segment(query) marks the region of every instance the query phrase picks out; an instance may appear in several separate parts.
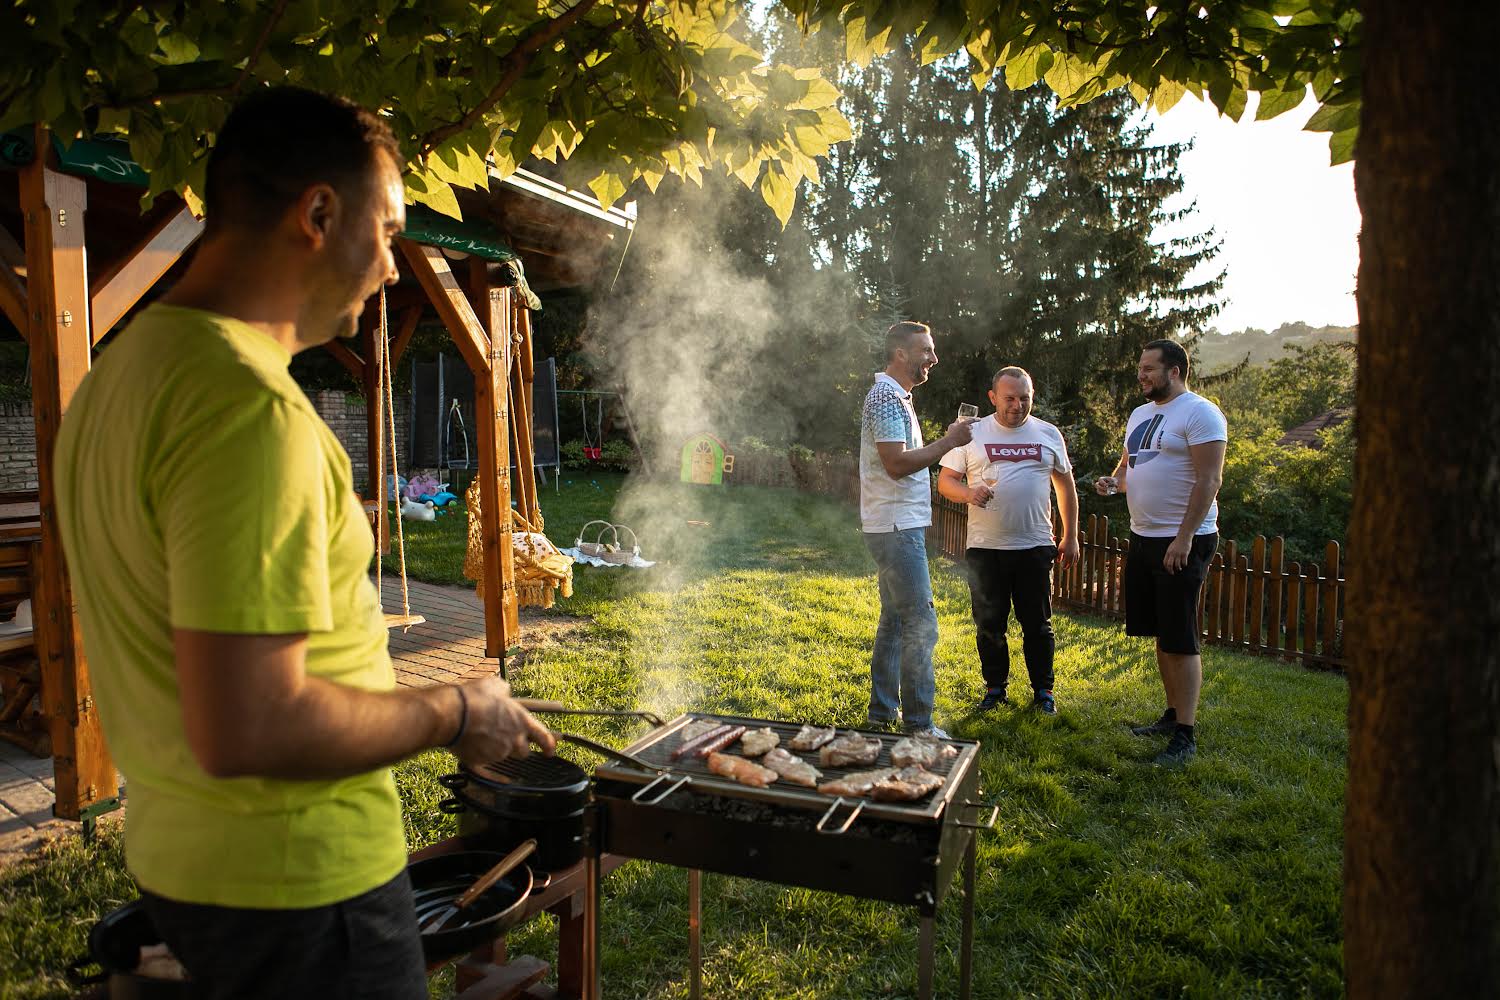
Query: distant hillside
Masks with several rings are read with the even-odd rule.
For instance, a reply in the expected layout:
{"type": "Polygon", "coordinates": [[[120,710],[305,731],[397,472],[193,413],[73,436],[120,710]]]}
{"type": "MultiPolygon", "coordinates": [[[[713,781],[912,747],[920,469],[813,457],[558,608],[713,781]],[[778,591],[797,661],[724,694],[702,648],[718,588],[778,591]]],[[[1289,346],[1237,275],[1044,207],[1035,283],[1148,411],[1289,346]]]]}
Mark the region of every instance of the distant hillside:
{"type": "Polygon", "coordinates": [[[1261,329],[1251,328],[1227,334],[1210,331],[1201,338],[1196,349],[1194,363],[1206,375],[1211,375],[1237,364],[1248,355],[1250,366],[1262,366],[1281,356],[1289,344],[1306,346],[1318,343],[1351,342],[1356,341],[1357,327],[1326,326],[1315,329],[1302,321],[1284,324],[1269,333],[1261,329]]]}

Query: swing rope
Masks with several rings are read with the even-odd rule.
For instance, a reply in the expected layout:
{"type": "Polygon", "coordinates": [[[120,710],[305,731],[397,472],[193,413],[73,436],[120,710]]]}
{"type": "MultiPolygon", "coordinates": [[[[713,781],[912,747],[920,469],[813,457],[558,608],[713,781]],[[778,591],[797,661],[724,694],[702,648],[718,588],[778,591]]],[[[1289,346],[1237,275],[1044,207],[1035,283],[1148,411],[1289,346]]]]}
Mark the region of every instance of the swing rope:
{"type": "MultiPolygon", "coordinates": [[[[403,519],[401,515],[397,448],[394,424],[394,409],[386,294],[383,285],[380,292],[379,329],[379,362],[382,372],[382,384],[387,420],[387,433],[390,444],[391,468],[390,484],[398,491],[394,503],[402,603],[402,631],[407,631],[415,622],[410,607],[404,541],[403,519]]],[[[383,475],[377,490],[382,512],[386,510],[383,475]]],[[[377,591],[381,585],[380,567],[384,560],[377,560],[377,591]]]]}

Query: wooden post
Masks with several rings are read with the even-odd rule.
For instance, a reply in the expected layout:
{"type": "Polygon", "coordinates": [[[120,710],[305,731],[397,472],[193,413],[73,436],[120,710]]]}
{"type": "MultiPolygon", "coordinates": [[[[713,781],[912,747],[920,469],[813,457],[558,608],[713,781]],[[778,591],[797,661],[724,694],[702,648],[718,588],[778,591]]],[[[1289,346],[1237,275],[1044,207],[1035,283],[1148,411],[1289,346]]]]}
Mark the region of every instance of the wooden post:
{"type": "Polygon", "coordinates": [[[516,470],[519,481],[519,510],[531,524],[536,524],[539,505],[536,491],[532,431],[531,385],[532,353],[531,327],[529,311],[521,297],[512,291],[509,296],[512,306],[512,330],[515,347],[510,366],[509,386],[511,409],[511,431],[516,470]]]}
{"type": "Polygon", "coordinates": [[[116,772],[107,752],[94,702],[57,523],[53,458],[61,418],[90,365],[90,303],[84,234],[86,182],[49,169],[50,134],[40,128],[36,129],[36,161],[21,170],[21,203],[26,225],[27,296],[41,524],[39,574],[35,584],[35,637],[42,678],[41,697],[50,732],[54,759],[56,815],[70,820],[89,819],[117,797],[116,772]]]}
{"type": "Polygon", "coordinates": [[[1284,648],[1289,659],[1301,659],[1305,667],[1306,663],[1305,658],[1301,658],[1299,652],[1299,622],[1302,600],[1302,568],[1300,562],[1294,561],[1288,566],[1286,584],[1286,632],[1284,648]]]}
{"type": "Polygon", "coordinates": [[[1326,664],[1331,667],[1336,666],[1342,657],[1336,654],[1337,638],[1340,616],[1339,603],[1340,547],[1336,541],[1328,541],[1325,550],[1325,582],[1322,588],[1322,648],[1326,664]]]}
{"type": "MultiPolygon", "coordinates": [[[[384,372],[379,340],[379,293],[366,303],[361,319],[359,338],[363,362],[358,373],[366,406],[367,453],[366,458],[366,497],[373,500],[381,495],[380,489],[386,475],[385,406],[383,383],[384,372]]],[[[377,505],[375,535],[380,556],[389,553],[390,526],[388,522],[392,496],[385,495],[385,502],[377,505]]]]}
{"type": "Polygon", "coordinates": [[[1263,535],[1257,535],[1252,546],[1250,571],[1249,622],[1248,640],[1250,653],[1259,653],[1262,643],[1263,625],[1265,609],[1265,570],[1266,540],[1263,535]]]}
{"type": "Polygon", "coordinates": [[[1269,611],[1269,630],[1267,644],[1270,651],[1274,653],[1282,648],[1283,623],[1285,619],[1283,608],[1284,538],[1278,536],[1271,541],[1269,569],[1270,573],[1268,605],[1269,611]]]}
{"type": "Polygon", "coordinates": [[[1318,605],[1320,570],[1315,562],[1308,567],[1303,586],[1304,610],[1302,645],[1304,663],[1309,665],[1318,659],[1317,637],[1318,633],[1318,605]]]}
{"type": "Polygon", "coordinates": [[[485,541],[485,614],[487,626],[486,655],[503,661],[508,643],[519,636],[518,607],[514,576],[511,483],[509,471],[509,410],[507,391],[511,341],[511,288],[493,288],[488,291],[487,327],[490,344],[487,372],[476,375],[475,403],[480,455],[482,533],[485,541]]]}

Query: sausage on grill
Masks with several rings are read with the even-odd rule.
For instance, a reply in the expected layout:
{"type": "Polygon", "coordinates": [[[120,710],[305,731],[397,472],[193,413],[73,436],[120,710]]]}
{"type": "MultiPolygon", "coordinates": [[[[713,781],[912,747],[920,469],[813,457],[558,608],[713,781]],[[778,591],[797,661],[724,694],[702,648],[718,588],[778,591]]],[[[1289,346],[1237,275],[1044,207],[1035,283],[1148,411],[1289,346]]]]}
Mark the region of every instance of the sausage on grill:
{"type": "Polygon", "coordinates": [[[688,751],[690,755],[701,758],[710,753],[723,750],[745,734],[747,727],[743,726],[729,726],[725,732],[707,735],[705,742],[694,746],[688,751]]]}
{"type": "Polygon", "coordinates": [[[670,753],[670,758],[675,759],[688,754],[698,755],[697,748],[708,741],[734,728],[727,724],[720,724],[685,741],[670,753]]]}

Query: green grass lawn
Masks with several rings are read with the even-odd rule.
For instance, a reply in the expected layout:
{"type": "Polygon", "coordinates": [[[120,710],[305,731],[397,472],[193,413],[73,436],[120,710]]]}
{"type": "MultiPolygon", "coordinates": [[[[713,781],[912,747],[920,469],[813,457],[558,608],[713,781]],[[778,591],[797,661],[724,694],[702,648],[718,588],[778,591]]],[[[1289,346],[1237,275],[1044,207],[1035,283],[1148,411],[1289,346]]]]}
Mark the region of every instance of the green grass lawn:
{"type": "MultiPolygon", "coordinates": [[[[1001,807],[997,825],[980,839],[975,948],[975,997],[1332,997],[1341,993],[1340,886],[1346,690],[1343,678],[1211,648],[1207,652],[1198,759],[1182,773],[1161,773],[1148,763],[1161,741],[1137,740],[1121,722],[1155,717],[1161,692],[1147,642],[1127,639],[1115,622],[1057,614],[1059,717],[1048,719],[1019,708],[973,718],[967,711],[979,692],[966,589],[951,565],[938,560],[933,573],[939,620],[937,721],[956,736],[983,741],[982,785],[1001,807]]],[[[651,571],[577,568],[575,596],[553,610],[590,619],[584,642],[541,647],[512,678],[518,692],[591,706],[648,708],[665,715],[698,709],[858,725],[865,715],[869,649],[878,613],[871,562],[860,540],[855,512],[825,499],[780,490],[642,487],[615,477],[574,477],[560,494],[542,494],[549,535],[563,547],[590,517],[606,515],[637,528],[651,571]]],[[[915,995],[917,920],[913,910],[707,874],[705,884],[705,996],[767,998],[865,998],[915,995]]],[[[39,860],[0,873],[0,997],[64,996],[58,973],[98,914],[134,894],[122,867],[118,834],[110,831],[91,849],[65,841],[39,860]]],[[[686,997],[686,874],[670,867],[636,862],[609,876],[603,914],[603,981],[608,997],[686,997]]],[[[416,847],[451,833],[435,778],[451,768],[451,758],[433,751],[399,767],[409,840],[416,847]]],[[[456,583],[462,517],[412,527],[406,543],[413,576],[456,583]]],[[[960,900],[955,889],[943,906],[938,929],[938,995],[956,990],[960,900]]],[[[511,951],[553,957],[556,937],[547,917],[513,934],[511,951]]],[[[576,731],[621,744],[640,732],[635,725],[569,720],[576,731]]],[[[1013,636],[1014,694],[1026,690],[1017,636],[1013,636]]]]}

